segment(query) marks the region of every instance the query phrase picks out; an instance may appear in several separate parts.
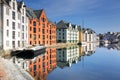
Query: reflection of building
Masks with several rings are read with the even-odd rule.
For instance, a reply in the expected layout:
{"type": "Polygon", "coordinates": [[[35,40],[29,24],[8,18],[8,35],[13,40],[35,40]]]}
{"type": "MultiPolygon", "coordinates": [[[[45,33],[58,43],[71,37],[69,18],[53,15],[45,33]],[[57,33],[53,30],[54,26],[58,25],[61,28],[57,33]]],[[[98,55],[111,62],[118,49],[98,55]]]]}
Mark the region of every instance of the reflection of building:
{"type": "Polygon", "coordinates": [[[71,65],[74,61],[76,64],[79,58],[79,47],[77,46],[71,46],[71,47],[59,49],[57,49],[57,64],[58,66],[63,68],[65,66],[71,66],[71,65]]]}
{"type": "Polygon", "coordinates": [[[78,43],[79,41],[79,30],[77,29],[81,26],[76,25],[66,22],[65,22],[61,20],[61,21],[57,23],[57,42],[70,43],[78,43]]]}
{"type": "Polygon", "coordinates": [[[28,37],[29,45],[39,45],[43,44],[47,45],[56,44],[56,28],[55,24],[49,21],[48,20],[44,10],[43,9],[39,10],[33,10],[30,8],[26,8],[26,12],[29,19],[28,24],[29,28],[28,26],[28,34],[29,36],[28,37]]]}
{"type": "Polygon", "coordinates": [[[88,43],[84,46],[82,46],[82,53],[85,55],[92,55],[90,54],[95,53],[95,44],[93,43],[88,43]]]}
{"type": "Polygon", "coordinates": [[[12,57],[12,59],[13,63],[20,67],[21,68],[25,70],[28,70],[28,61],[21,58],[12,57]]]}
{"type": "Polygon", "coordinates": [[[27,34],[28,29],[27,31],[28,27],[28,21],[26,15],[26,9],[23,1],[19,2],[18,2],[15,0],[0,0],[0,48],[5,49],[5,50],[8,49],[12,49],[20,47],[26,47],[27,45],[28,40],[27,38],[28,32],[27,34]]]}
{"type": "Polygon", "coordinates": [[[108,45],[103,45],[101,46],[100,44],[100,47],[104,47],[110,49],[116,50],[120,50],[120,44],[106,44],[108,45]]]}
{"type": "Polygon", "coordinates": [[[56,49],[54,48],[50,48],[52,49],[46,49],[46,53],[43,55],[39,56],[34,59],[30,61],[29,62],[29,70],[30,74],[38,80],[45,80],[48,73],[51,72],[55,67],[56,69],[56,49]]]}

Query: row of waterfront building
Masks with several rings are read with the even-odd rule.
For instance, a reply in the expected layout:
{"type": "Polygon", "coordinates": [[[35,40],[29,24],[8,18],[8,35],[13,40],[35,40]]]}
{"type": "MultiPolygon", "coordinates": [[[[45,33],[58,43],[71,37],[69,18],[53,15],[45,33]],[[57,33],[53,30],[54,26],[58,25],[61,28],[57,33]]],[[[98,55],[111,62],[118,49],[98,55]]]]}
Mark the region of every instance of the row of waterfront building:
{"type": "Polygon", "coordinates": [[[0,0],[0,49],[8,50],[9,49],[16,49],[20,48],[27,47],[30,45],[50,45],[58,43],[56,42],[67,43],[73,43],[90,42],[94,42],[95,33],[93,30],[89,29],[82,28],[78,25],[72,24],[68,22],[66,22],[62,20],[61,21],[57,23],[52,23],[54,22],[49,21],[45,13],[44,9],[36,10],[34,10],[30,8],[25,6],[24,2],[22,1],[17,2],[16,0],[0,0]]]}

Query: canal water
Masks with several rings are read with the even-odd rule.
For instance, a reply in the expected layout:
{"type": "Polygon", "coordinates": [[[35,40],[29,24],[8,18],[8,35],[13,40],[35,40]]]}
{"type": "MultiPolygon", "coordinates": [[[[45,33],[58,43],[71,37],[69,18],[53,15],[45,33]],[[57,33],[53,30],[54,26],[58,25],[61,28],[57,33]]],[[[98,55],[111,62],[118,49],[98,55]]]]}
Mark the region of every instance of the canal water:
{"type": "Polygon", "coordinates": [[[120,80],[120,45],[112,45],[102,46],[96,47],[96,45],[92,43],[90,43],[85,46],[79,46],[75,45],[73,46],[60,49],[52,48],[48,48],[47,47],[46,52],[40,53],[41,54],[37,56],[32,59],[24,59],[23,61],[19,58],[14,58],[14,63],[18,64],[20,66],[25,69],[37,80],[120,80]],[[20,62],[17,62],[18,61],[20,62]]]}

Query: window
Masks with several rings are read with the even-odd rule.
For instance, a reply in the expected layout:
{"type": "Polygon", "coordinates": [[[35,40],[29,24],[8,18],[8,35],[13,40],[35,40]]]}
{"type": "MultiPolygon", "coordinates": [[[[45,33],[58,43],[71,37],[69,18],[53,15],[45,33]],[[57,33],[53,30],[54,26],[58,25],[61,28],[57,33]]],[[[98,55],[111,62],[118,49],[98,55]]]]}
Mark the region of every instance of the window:
{"type": "Polygon", "coordinates": [[[12,41],[12,45],[14,49],[15,47],[15,41],[12,41]]]}
{"type": "Polygon", "coordinates": [[[33,25],[34,26],[36,26],[36,22],[34,20],[33,25]]]}
{"type": "Polygon", "coordinates": [[[24,39],[24,33],[22,33],[22,39],[24,39]]]}
{"type": "Polygon", "coordinates": [[[7,30],[7,37],[9,37],[9,30],[7,30]]]}
{"type": "Polygon", "coordinates": [[[30,46],[32,43],[32,41],[30,41],[30,46]]]}
{"type": "Polygon", "coordinates": [[[33,32],[36,33],[36,28],[32,28],[34,29],[33,32]]]}
{"type": "Polygon", "coordinates": [[[12,34],[12,38],[15,39],[15,31],[13,31],[12,34]]]}
{"type": "Polygon", "coordinates": [[[45,32],[43,28],[42,31],[43,35],[45,32]]]}
{"type": "Polygon", "coordinates": [[[12,15],[12,19],[16,20],[15,19],[15,12],[13,10],[12,15]]]}
{"type": "Polygon", "coordinates": [[[45,28],[45,24],[42,24],[42,28],[45,28]]]}
{"type": "Polygon", "coordinates": [[[30,27],[30,31],[32,31],[32,27],[30,27]]]}
{"type": "Polygon", "coordinates": [[[32,34],[30,34],[30,38],[32,38],[32,34]]]}
{"type": "Polygon", "coordinates": [[[40,39],[40,35],[39,33],[39,37],[40,39]]]}
{"type": "Polygon", "coordinates": [[[18,32],[18,37],[20,37],[20,32],[18,32]]]}
{"type": "Polygon", "coordinates": [[[43,16],[42,21],[45,22],[45,18],[43,16]]]}
{"type": "Polygon", "coordinates": [[[18,15],[18,19],[21,20],[21,16],[19,12],[18,15]]]}
{"type": "Polygon", "coordinates": [[[15,11],[15,3],[13,1],[13,8],[15,11]]]}
{"type": "Polygon", "coordinates": [[[60,31],[61,31],[61,29],[57,29],[60,31]]]}
{"type": "Polygon", "coordinates": [[[22,17],[22,23],[24,23],[24,17],[22,17]]]}
{"type": "Polygon", "coordinates": [[[18,47],[20,47],[20,41],[18,41],[18,47]]]}
{"type": "Polygon", "coordinates": [[[7,26],[9,26],[9,20],[7,18],[7,26]]]}
{"type": "Polygon", "coordinates": [[[9,8],[7,6],[6,10],[6,14],[9,15],[9,8]]]}
{"type": "Polygon", "coordinates": [[[20,23],[18,23],[18,29],[20,29],[20,23]]]}
{"type": "Polygon", "coordinates": [[[34,34],[34,40],[36,40],[36,34],[34,34]]]}
{"type": "Polygon", "coordinates": [[[22,25],[22,31],[24,31],[24,25],[22,25]]]}
{"type": "Polygon", "coordinates": [[[24,14],[24,8],[22,12],[23,12],[23,16],[24,14]]]}
{"type": "Polygon", "coordinates": [[[40,33],[40,29],[39,27],[39,31],[40,33]]]}

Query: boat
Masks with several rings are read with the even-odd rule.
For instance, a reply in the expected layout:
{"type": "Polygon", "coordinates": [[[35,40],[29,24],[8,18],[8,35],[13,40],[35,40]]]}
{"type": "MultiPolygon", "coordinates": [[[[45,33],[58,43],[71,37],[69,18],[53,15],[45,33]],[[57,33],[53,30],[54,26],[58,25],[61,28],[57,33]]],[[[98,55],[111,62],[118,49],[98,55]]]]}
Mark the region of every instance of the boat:
{"type": "Polygon", "coordinates": [[[11,54],[13,56],[15,56],[19,58],[30,59],[34,58],[35,57],[46,52],[46,47],[44,46],[34,46],[30,48],[28,48],[21,50],[12,51],[11,54]]]}

